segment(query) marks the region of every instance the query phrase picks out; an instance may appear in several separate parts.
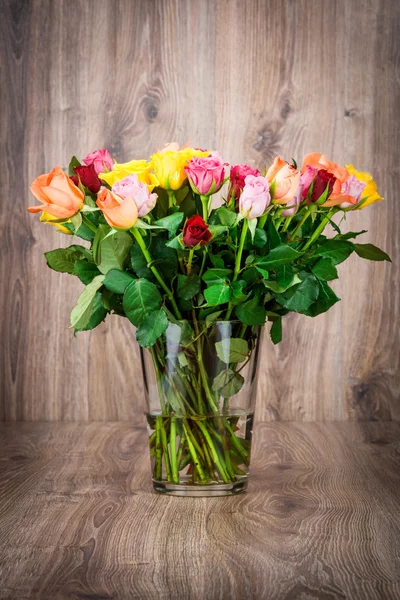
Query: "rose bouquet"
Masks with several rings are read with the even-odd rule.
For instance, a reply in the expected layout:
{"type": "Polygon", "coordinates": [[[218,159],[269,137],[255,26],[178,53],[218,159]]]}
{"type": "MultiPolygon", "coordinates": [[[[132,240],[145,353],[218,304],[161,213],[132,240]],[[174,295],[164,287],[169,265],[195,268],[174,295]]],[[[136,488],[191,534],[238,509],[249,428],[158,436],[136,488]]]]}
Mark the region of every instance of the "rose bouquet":
{"type": "Polygon", "coordinates": [[[28,209],[32,213],[41,212],[41,220],[85,242],[45,253],[50,268],[78,277],[85,286],[71,314],[71,326],[75,332],[93,329],[111,313],[126,317],[136,328],[136,338],[141,347],[143,372],[149,409],[147,414],[154,485],[157,490],[181,494],[233,493],[246,488],[249,462],[259,329],[268,321],[273,344],[282,339],[282,318],[291,311],[314,317],[328,310],[339,300],[329,283],[338,277],[337,266],[355,252],[359,257],[374,260],[390,260],[387,254],[372,245],[354,241],[362,232],[341,233],[340,224],[350,211],[362,209],[381,199],[371,176],[348,165],[341,167],[317,152],[306,156],[301,169],[277,157],[264,173],[245,164],[230,166],[215,152],[171,144],[152,155],[150,161],[136,160],[121,164],[114,162],[107,149],[92,152],[81,163],[73,156],[66,175],[60,166],[36,179],[30,188],[41,204],[28,209]],[[325,227],[331,224],[334,234],[327,238],[325,227]]]}

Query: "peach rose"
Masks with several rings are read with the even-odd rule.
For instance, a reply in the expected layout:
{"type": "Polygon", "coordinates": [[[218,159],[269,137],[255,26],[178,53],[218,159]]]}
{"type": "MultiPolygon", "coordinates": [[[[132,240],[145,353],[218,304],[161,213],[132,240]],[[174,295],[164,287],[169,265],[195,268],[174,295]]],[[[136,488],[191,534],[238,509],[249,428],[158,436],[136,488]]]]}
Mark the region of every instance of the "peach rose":
{"type": "Polygon", "coordinates": [[[71,180],[63,171],[61,167],[56,167],[48,174],[41,175],[34,180],[30,188],[33,194],[43,205],[29,207],[27,210],[32,213],[36,213],[43,211],[58,219],[68,219],[76,213],[82,208],[84,201],[84,194],[71,180]]]}
{"type": "Polygon", "coordinates": [[[278,204],[287,204],[295,198],[300,182],[300,173],[291,165],[279,157],[276,157],[272,166],[267,170],[266,177],[270,184],[275,180],[276,182],[276,188],[274,198],[274,202],[278,204]]]}
{"type": "Polygon", "coordinates": [[[129,195],[123,198],[109,190],[103,187],[98,194],[96,204],[101,210],[108,224],[117,229],[126,230],[131,228],[136,222],[138,218],[138,210],[135,202],[129,195]]]}

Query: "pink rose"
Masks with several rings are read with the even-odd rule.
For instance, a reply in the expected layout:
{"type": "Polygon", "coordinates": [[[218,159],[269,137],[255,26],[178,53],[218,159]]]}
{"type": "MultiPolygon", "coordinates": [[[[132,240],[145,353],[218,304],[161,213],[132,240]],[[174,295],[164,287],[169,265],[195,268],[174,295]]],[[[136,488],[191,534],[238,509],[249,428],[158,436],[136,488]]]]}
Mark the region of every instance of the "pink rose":
{"type": "Polygon", "coordinates": [[[265,177],[261,176],[248,175],[245,179],[245,184],[239,202],[239,211],[242,216],[247,219],[251,219],[259,217],[263,215],[271,200],[269,189],[269,182],[265,177]]]}
{"type": "Polygon", "coordinates": [[[288,208],[281,213],[281,216],[286,217],[290,217],[294,215],[298,210],[300,203],[301,205],[302,199],[302,191],[303,187],[301,183],[298,186],[296,194],[294,198],[289,202],[288,201],[289,208],[288,208]]]}
{"type": "Polygon", "coordinates": [[[306,165],[305,169],[301,176],[302,192],[302,197],[304,198],[307,196],[309,188],[316,175],[318,171],[319,170],[315,167],[310,165],[306,165]]]}
{"type": "Polygon", "coordinates": [[[227,203],[229,203],[234,195],[235,201],[235,207],[238,206],[240,194],[241,194],[245,184],[245,178],[249,175],[260,176],[261,174],[258,169],[254,169],[249,166],[245,164],[239,164],[231,167],[230,174],[230,181],[227,200],[227,203]]]}
{"type": "Polygon", "coordinates": [[[154,208],[158,197],[156,193],[150,193],[145,183],[140,182],[136,174],[132,174],[115,183],[112,187],[113,192],[122,198],[130,197],[134,200],[138,210],[138,217],[142,217],[149,213],[154,208]]]}
{"type": "Polygon", "coordinates": [[[217,152],[212,152],[210,156],[204,157],[193,157],[185,168],[185,171],[188,177],[189,182],[194,192],[204,196],[208,196],[218,191],[222,186],[225,174],[225,167],[228,163],[224,163],[222,159],[217,152]]]}
{"type": "Polygon", "coordinates": [[[341,193],[346,196],[351,196],[354,201],[354,198],[356,202],[352,201],[352,202],[345,201],[340,204],[340,208],[347,208],[359,202],[361,198],[363,190],[366,186],[366,183],[362,182],[353,175],[352,175],[342,184],[341,193]]]}
{"type": "Polygon", "coordinates": [[[93,164],[97,174],[104,173],[107,168],[109,172],[112,170],[114,163],[113,159],[111,157],[108,149],[102,149],[89,153],[83,160],[84,164],[88,166],[93,164]]]}

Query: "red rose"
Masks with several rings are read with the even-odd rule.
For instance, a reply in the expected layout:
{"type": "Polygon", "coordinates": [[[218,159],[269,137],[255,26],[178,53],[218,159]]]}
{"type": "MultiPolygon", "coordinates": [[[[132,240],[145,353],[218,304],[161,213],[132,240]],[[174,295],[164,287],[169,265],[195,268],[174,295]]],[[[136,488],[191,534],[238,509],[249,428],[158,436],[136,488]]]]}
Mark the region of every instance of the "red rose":
{"type": "Polygon", "coordinates": [[[311,201],[316,203],[325,191],[328,185],[328,193],[326,198],[329,198],[330,194],[332,193],[333,187],[336,181],[336,177],[331,173],[323,169],[319,169],[314,179],[314,183],[311,195],[311,201]]]}
{"type": "Polygon", "coordinates": [[[251,175],[258,176],[262,174],[256,169],[254,169],[245,164],[239,164],[231,167],[230,176],[230,181],[227,200],[228,204],[234,194],[235,200],[235,208],[239,207],[238,206],[239,198],[244,187],[245,183],[245,179],[247,175],[251,175]]]}
{"type": "Polygon", "coordinates": [[[83,165],[81,166],[74,167],[74,172],[77,174],[71,178],[75,185],[78,185],[78,174],[82,184],[92,192],[97,193],[100,189],[101,183],[96,172],[94,164],[92,164],[88,166],[83,165]]]}
{"type": "Polygon", "coordinates": [[[183,242],[187,248],[192,248],[200,243],[201,248],[202,247],[207,244],[210,240],[212,236],[207,224],[206,224],[201,216],[197,215],[189,218],[186,222],[184,226],[183,233],[183,242]]]}

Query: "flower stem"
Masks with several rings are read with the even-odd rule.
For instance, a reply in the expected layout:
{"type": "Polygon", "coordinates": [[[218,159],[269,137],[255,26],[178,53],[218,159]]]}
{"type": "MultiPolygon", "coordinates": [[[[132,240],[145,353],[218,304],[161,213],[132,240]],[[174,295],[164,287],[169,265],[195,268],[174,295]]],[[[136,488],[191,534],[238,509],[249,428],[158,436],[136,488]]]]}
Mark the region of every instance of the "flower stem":
{"type": "MultiPolygon", "coordinates": [[[[244,219],[239,245],[235,262],[233,281],[232,282],[236,281],[240,272],[242,255],[245,241],[248,228],[248,223],[247,219],[244,219]]],[[[227,313],[224,320],[229,320],[230,317],[233,310],[233,304],[229,301],[228,309],[227,313]]]]}
{"type": "Polygon", "coordinates": [[[286,218],[286,221],[282,229],[282,232],[286,232],[288,227],[290,224],[294,216],[294,215],[291,216],[286,218]]]}
{"type": "Polygon", "coordinates": [[[203,215],[203,219],[205,223],[207,223],[209,214],[209,197],[207,196],[200,195],[201,203],[202,201],[203,215]]]}
{"type": "Polygon", "coordinates": [[[300,229],[311,214],[310,206],[312,206],[313,205],[309,205],[306,210],[304,215],[300,222],[299,222],[290,236],[290,239],[293,240],[300,229]]]}
{"type": "Polygon", "coordinates": [[[176,417],[172,417],[170,423],[170,442],[169,442],[171,461],[171,474],[173,483],[179,483],[179,476],[177,463],[176,442],[176,417]]]}
{"type": "Polygon", "coordinates": [[[321,234],[331,219],[335,212],[333,208],[322,221],[320,224],[306,243],[301,250],[303,251],[307,249],[321,234]]]}
{"type": "Polygon", "coordinates": [[[189,252],[189,254],[187,266],[187,274],[190,275],[192,270],[192,263],[194,252],[194,248],[191,248],[189,252]]]}
{"type": "Polygon", "coordinates": [[[265,224],[268,216],[268,213],[260,217],[258,222],[257,227],[260,229],[264,229],[265,224]]]}
{"type": "Polygon", "coordinates": [[[175,192],[172,190],[167,190],[168,196],[168,207],[169,209],[175,206],[176,204],[176,199],[175,192]]]}
{"type": "Polygon", "coordinates": [[[203,469],[202,468],[195,449],[189,434],[189,427],[187,421],[188,420],[184,420],[184,428],[189,449],[189,451],[191,455],[193,460],[193,464],[196,468],[200,478],[203,482],[206,480],[203,469]]]}
{"type": "Polygon", "coordinates": [[[154,265],[151,265],[152,261],[152,258],[138,229],[134,227],[130,230],[135,238],[138,244],[141,249],[143,254],[147,261],[148,265],[150,269],[165,292],[174,310],[176,317],[181,320],[182,316],[176,303],[174,296],[172,292],[168,287],[165,282],[158,270],[154,265]]]}

